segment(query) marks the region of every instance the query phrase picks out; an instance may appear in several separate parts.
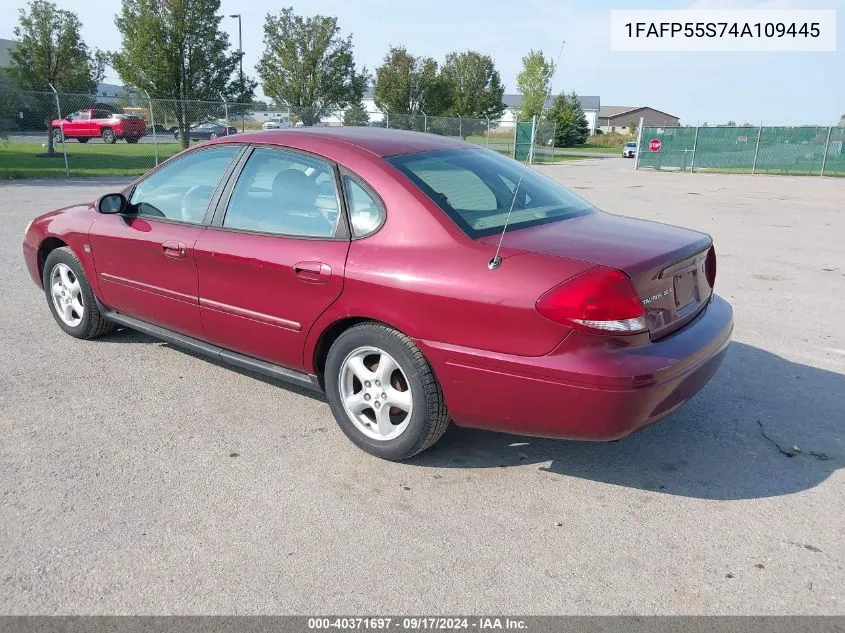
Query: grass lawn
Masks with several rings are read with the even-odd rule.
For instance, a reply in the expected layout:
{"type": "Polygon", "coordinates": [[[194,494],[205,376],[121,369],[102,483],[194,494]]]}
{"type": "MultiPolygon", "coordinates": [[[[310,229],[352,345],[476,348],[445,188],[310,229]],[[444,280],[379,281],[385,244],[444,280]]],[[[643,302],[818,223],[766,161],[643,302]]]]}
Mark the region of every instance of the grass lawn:
{"type": "MultiPolygon", "coordinates": [[[[155,148],[153,144],[139,143],[134,145],[119,141],[112,145],[95,143],[83,144],[71,141],[66,144],[68,166],[71,176],[77,177],[82,176],[132,176],[144,173],[155,165],[155,148]]],[[[51,159],[41,155],[47,151],[40,143],[22,142],[0,142],[0,180],[27,178],[60,178],[66,176],[64,159],[60,143],[56,147],[56,153],[51,159]]],[[[178,143],[158,144],[159,163],[182,149],[178,143]]]]}
{"type": "MultiPolygon", "coordinates": [[[[82,144],[70,140],[66,145],[69,172],[71,177],[134,176],[145,173],[155,165],[155,146],[151,143],[128,144],[120,140],[112,145],[97,143],[82,144]]],[[[51,159],[42,155],[47,151],[40,143],[14,141],[0,142],[0,181],[30,178],[66,178],[64,158],[60,143],[56,147],[56,153],[51,159]]],[[[181,150],[178,143],[162,143],[158,145],[159,163],[181,150]]],[[[584,158],[576,152],[564,153],[559,149],[555,149],[554,163],[584,158]]],[[[510,156],[512,145],[493,143],[490,148],[510,156]]],[[[551,162],[551,151],[544,148],[537,156],[537,162],[551,162]]],[[[614,154],[618,148],[607,148],[612,150],[614,154]]],[[[597,146],[584,146],[592,149],[597,146]]]]}
{"type": "Polygon", "coordinates": [[[622,149],[622,145],[604,145],[580,144],[564,148],[559,148],[555,151],[570,152],[583,152],[607,154],[621,154],[622,149]]]}
{"type": "MultiPolygon", "coordinates": [[[[803,169],[799,166],[779,168],[767,167],[758,167],[754,170],[748,167],[696,167],[694,173],[744,174],[770,175],[785,176],[813,176],[817,177],[821,176],[819,167],[803,169]]],[[[824,177],[845,177],[845,165],[838,170],[835,168],[825,169],[824,177]]],[[[674,169],[657,169],[657,171],[689,171],[688,169],[684,170],[674,169]]],[[[649,169],[651,166],[644,166],[640,169],[649,169]]]]}

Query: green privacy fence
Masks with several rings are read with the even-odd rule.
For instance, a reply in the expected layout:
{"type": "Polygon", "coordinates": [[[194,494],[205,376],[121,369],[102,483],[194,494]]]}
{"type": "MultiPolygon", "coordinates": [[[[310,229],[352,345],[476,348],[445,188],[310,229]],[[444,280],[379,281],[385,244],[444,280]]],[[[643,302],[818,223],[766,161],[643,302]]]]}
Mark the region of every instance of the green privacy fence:
{"type": "Polygon", "coordinates": [[[786,127],[646,127],[642,129],[636,168],[683,171],[763,174],[845,176],[845,127],[812,126],[786,127]]]}

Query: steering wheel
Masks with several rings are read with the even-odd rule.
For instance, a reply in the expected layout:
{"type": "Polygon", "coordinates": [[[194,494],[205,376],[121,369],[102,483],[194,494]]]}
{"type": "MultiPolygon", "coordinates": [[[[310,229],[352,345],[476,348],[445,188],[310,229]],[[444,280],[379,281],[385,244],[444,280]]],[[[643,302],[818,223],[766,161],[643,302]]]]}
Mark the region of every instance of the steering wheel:
{"type": "Polygon", "coordinates": [[[208,204],[213,193],[213,188],[209,185],[194,185],[187,190],[183,195],[181,203],[181,219],[190,222],[201,222],[205,214],[208,204]]]}

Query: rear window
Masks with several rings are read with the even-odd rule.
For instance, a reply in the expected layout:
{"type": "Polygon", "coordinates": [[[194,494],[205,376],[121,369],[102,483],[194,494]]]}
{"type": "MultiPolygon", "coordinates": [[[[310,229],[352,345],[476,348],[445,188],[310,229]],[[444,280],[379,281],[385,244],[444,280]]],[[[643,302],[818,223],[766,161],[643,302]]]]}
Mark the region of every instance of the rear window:
{"type": "Polygon", "coordinates": [[[523,169],[522,164],[487,149],[462,149],[426,152],[389,157],[385,159],[412,181],[455,222],[462,231],[473,239],[501,232],[513,201],[513,209],[507,229],[517,229],[566,219],[593,212],[594,208],[581,198],[531,168],[523,169]],[[519,186],[515,201],[513,195],[518,182],[519,186]]]}

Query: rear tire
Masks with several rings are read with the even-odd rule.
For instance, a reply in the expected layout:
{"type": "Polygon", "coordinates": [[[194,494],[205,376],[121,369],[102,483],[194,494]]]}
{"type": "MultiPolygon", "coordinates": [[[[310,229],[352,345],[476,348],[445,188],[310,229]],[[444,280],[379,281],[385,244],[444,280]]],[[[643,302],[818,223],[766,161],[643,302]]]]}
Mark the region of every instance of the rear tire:
{"type": "Polygon", "coordinates": [[[90,339],[102,336],[113,329],[114,325],[103,317],[81,264],[73,251],[66,246],[52,251],[45,260],[42,280],[49,308],[58,325],[69,335],[82,339],[90,339]]]}
{"type": "Polygon", "coordinates": [[[450,421],[440,386],[427,360],[409,337],[383,324],[372,322],[365,322],[348,329],[339,336],[328,352],[324,376],[327,398],[337,423],[350,440],[360,448],[374,456],[393,461],[405,460],[427,449],[437,442],[446,430],[450,421]],[[386,368],[392,361],[397,367],[387,372],[387,381],[377,381],[383,361],[386,368]],[[374,379],[367,386],[358,378],[361,372],[374,379]],[[391,402],[404,403],[394,406],[391,402]],[[385,418],[389,422],[380,425],[385,418]]]}
{"type": "Polygon", "coordinates": [[[101,134],[103,142],[109,144],[113,144],[116,142],[116,138],[115,134],[113,130],[109,128],[105,128],[101,134]]]}
{"type": "Polygon", "coordinates": [[[132,144],[138,143],[138,140],[140,140],[136,137],[127,137],[126,140],[127,143],[132,144]]]}

